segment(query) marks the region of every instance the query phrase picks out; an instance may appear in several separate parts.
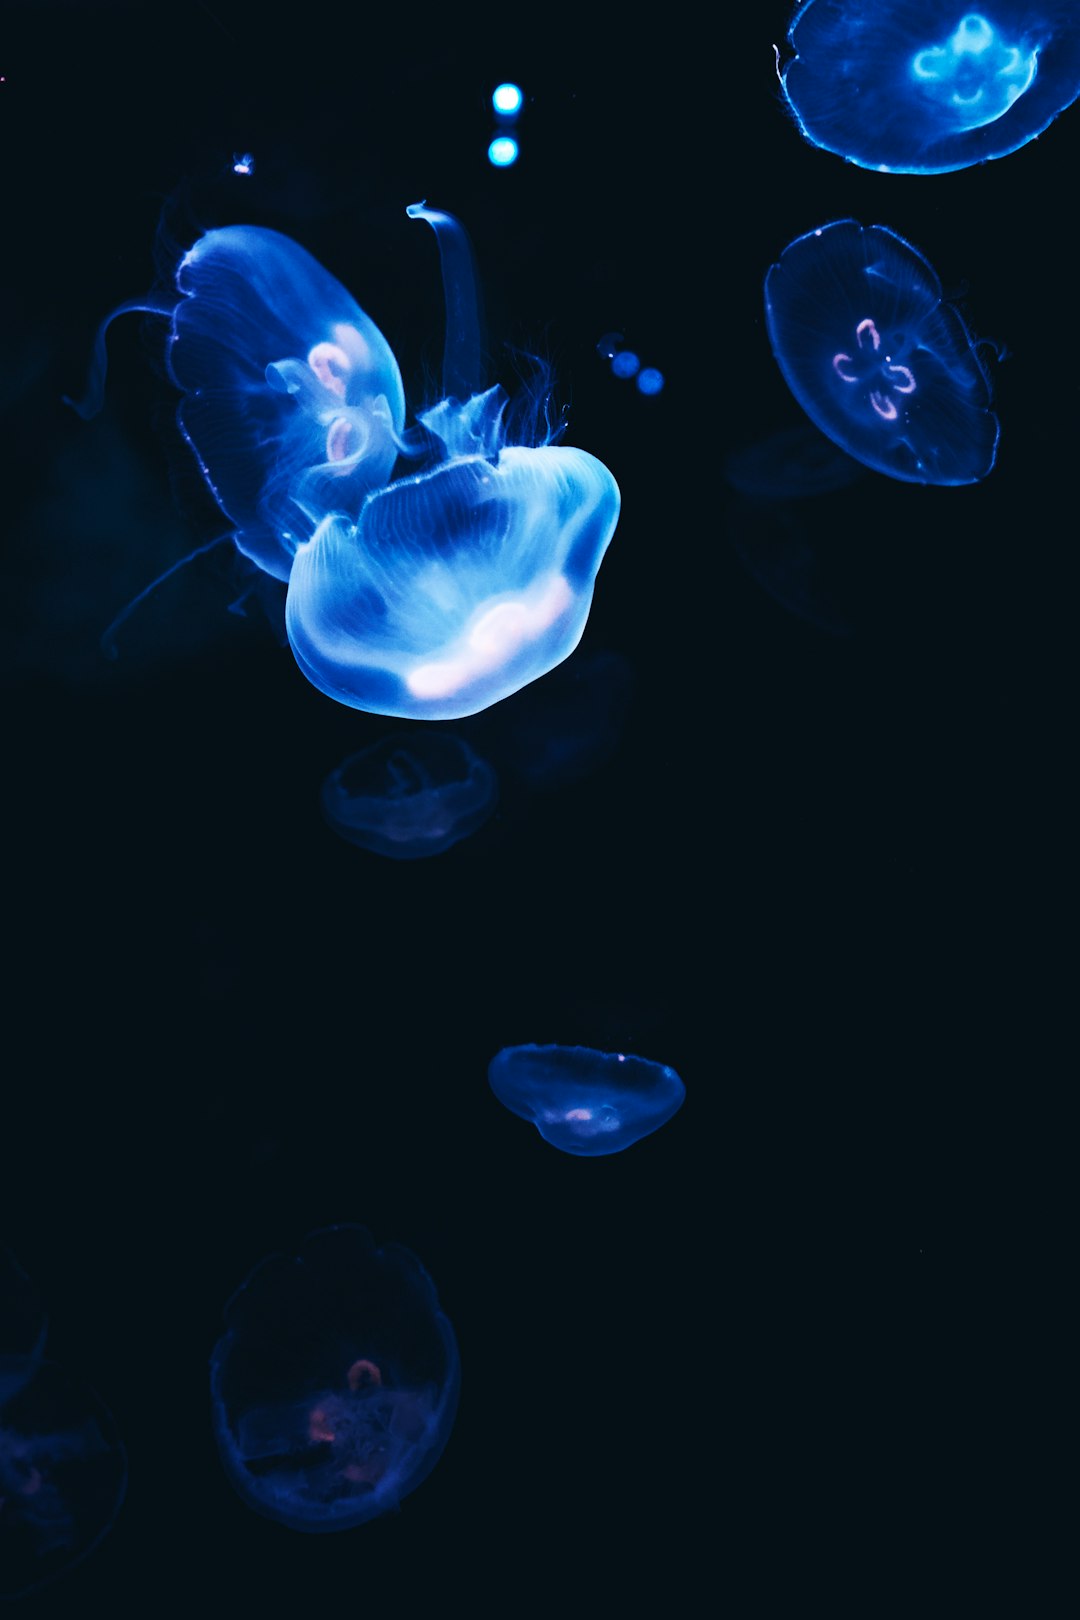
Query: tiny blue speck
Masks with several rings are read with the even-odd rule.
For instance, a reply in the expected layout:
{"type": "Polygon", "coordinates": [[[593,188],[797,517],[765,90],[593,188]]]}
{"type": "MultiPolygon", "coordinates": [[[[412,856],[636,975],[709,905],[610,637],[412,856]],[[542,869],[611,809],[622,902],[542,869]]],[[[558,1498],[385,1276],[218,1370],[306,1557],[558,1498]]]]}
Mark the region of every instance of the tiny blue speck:
{"type": "Polygon", "coordinates": [[[647,367],[640,371],[637,378],[637,387],[641,393],[650,396],[658,394],[663,388],[665,380],[662,373],[657,368],[647,367]]]}
{"type": "Polygon", "coordinates": [[[616,376],[623,379],[631,378],[638,372],[640,365],[639,357],[631,351],[623,350],[614,355],[611,362],[612,373],[616,376]]]}

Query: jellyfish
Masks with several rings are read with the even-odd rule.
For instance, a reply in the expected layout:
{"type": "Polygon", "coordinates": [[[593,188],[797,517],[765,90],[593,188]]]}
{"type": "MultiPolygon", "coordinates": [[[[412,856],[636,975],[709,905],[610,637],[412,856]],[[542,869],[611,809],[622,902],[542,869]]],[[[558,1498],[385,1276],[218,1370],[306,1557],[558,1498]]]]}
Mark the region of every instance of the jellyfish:
{"type": "Polygon", "coordinates": [[[528,688],[501,706],[493,728],[496,758],[534,789],[560,788],[583,779],[612,758],[622,735],[631,701],[633,678],[630,664],[619,652],[601,651],[576,656],[542,682],[528,688]]]}
{"type": "Polygon", "coordinates": [[[443,399],[419,418],[435,447],[436,465],[369,493],[355,521],[332,512],[295,556],[286,601],[286,627],[295,658],[311,683],[339,702],[373,712],[415,719],[447,720],[475,714],[539,677],[569,656],[584,633],[597,572],[616,526],[619,490],[607,467],[583,450],[553,444],[546,423],[525,435],[541,442],[516,443],[502,388],[481,389],[477,298],[467,237],[453,217],[417,203],[407,211],[432,225],[439,243],[447,308],[443,399]]]}
{"type": "Polygon", "coordinates": [[[47,1321],[44,1307],[33,1286],[13,1256],[0,1249],[0,1407],[31,1378],[40,1361],[45,1347],[47,1321]]]}
{"type": "Polygon", "coordinates": [[[477,830],[492,815],[498,795],[495,771],[461,737],[437,728],[420,728],[414,731],[394,734],[349,757],[326,777],[322,789],[322,809],[328,824],[347,841],[392,859],[409,860],[439,854],[477,830]]]}
{"type": "Polygon", "coordinates": [[[219,507],[231,522],[236,547],[266,573],[287,581],[297,546],[308,540],[329,510],[357,511],[366,492],[387,482],[395,462],[406,410],[398,365],[385,338],[344,287],[295,241],[271,229],[240,225],[207,231],[180,259],[175,277],[178,296],[125,303],[108,317],[99,331],[90,383],[76,410],[86,418],[100,410],[105,376],[105,336],[112,319],[130,310],[168,316],[167,366],[172,382],[185,393],[177,412],[179,426],[219,507]]]}
{"type": "Polygon", "coordinates": [[[959,486],[980,480],[994,467],[1000,426],[990,407],[990,382],[962,316],[944,301],[941,285],[932,267],[912,245],[884,226],[864,227],[851,218],[827,224],[792,241],[765,278],[766,321],[771,347],[792,393],[816,425],[850,455],[871,468],[905,482],[959,486]]]}
{"type": "Polygon", "coordinates": [[[91,1389],[52,1363],[44,1363],[0,1405],[0,1598],[13,1598],[50,1582],[88,1555],[110,1529],[124,1498],[127,1473],[126,1453],[111,1415],[91,1389]]]}
{"type": "Polygon", "coordinates": [[[302,1532],[329,1532],[358,1526],[393,1508],[429,1475],[445,1448],[456,1412],[460,1375],[457,1341],[428,1274],[411,1251],[392,1243],[378,1249],[365,1227],[346,1225],[311,1232],[294,1253],[274,1255],[260,1262],[226,1305],[224,1332],[211,1357],[212,1418],[226,1474],[246,1503],[260,1514],[302,1532]]]}
{"type": "Polygon", "coordinates": [[[806,140],[862,167],[887,172],[929,174],[952,171],[1012,153],[1042,133],[1080,94],[1080,37],[1075,0],[992,0],[979,10],[967,11],[955,0],[881,0],[869,7],[864,0],[807,0],[795,14],[787,37],[794,55],[780,76],[784,94],[806,140]]]}
{"type": "Polygon", "coordinates": [[[734,489],[755,501],[784,502],[835,492],[865,477],[865,467],[844,452],[808,421],[795,427],[783,430],[729,454],[724,463],[724,477],[734,489]]]}
{"type": "Polygon", "coordinates": [[[488,1074],[493,1093],[510,1111],[534,1123],[546,1142],[576,1156],[598,1156],[618,1152],[657,1130],[677,1112],[685,1098],[685,1086],[673,1068],[633,1055],[602,1052],[583,1047],[524,1045],[502,1049],[490,1063],[488,1074]]]}

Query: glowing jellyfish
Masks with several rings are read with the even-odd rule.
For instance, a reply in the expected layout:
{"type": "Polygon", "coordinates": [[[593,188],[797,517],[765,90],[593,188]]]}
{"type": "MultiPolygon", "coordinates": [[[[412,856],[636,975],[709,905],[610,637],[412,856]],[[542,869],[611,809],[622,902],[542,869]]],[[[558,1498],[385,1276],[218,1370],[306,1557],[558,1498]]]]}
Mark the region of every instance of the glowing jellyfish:
{"type": "Polygon", "coordinates": [[[294,655],[309,680],[332,698],[359,709],[416,719],[456,719],[482,710],[550,670],[573,652],[585,628],[596,575],[618,519],[619,490],[606,466],[580,449],[552,445],[547,427],[535,429],[540,443],[512,443],[505,395],[499,387],[478,393],[480,360],[476,298],[468,241],[455,219],[418,204],[408,212],[431,223],[439,241],[447,306],[443,401],[419,416],[439,455],[434,468],[398,480],[367,497],[356,522],[332,513],[295,557],[286,604],[286,625],[294,655]]]}
{"type": "Polygon", "coordinates": [[[565,1152],[580,1156],[598,1156],[618,1152],[658,1129],[676,1113],[685,1099],[685,1086],[675,1071],[665,1065],[631,1055],[605,1053],[582,1047],[524,1045],[502,1049],[489,1065],[489,1081],[494,1094],[510,1111],[534,1123],[546,1141],[565,1152]]]}
{"type": "Polygon", "coordinates": [[[288,579],[294,554],[330,510],[358,511],[365,494],[390,478],[404,421],[404,394],[397,363],[383,335],[340,283],[297,243],[275,231],[253,226],[233,226],[206,232],[180,260],[175,276],[179,297],[129,302],[112,313],[99,329],[92,375],[85,400],[74,407],[86,418],[100,410],[105,372],[105,335],[116,315],[137,310],[169,316],[171,327],[166,352],[170,378],[186,394],[178,408],[178,423],[219,506],[234,526],[237,549],[279,580],[288,579]]]}
{"type": "Polygon", "coordinates": [[[387,737],[347,759],[326,777],[322,790],[322,809],[328,824],[347,841],[389,858],[409,860],[439,854],[477,830],[492,814],[497,800],[497,779],[489,763],[479,758],[464,740],[444,730],[423,728],[387,737]]]}
{"type": "Polygon", "coordinates": [[[127,1473],[126,1454],[112,1418],[93,1391],[47,1362],[0,1405],[0,1599],[19,1596],[55,1579],[91,1552],[112,1525],[124,1497],[127,1473]]]}
{"type": "Polygon", "coordinates": [[[409,1250],[390,1243],[379,1250],[364,1227],[340,1226],[311,1233],[295,1253],[271,1256],[256,1267],[225,1307],[226,1330],[210,1358],[213,1422],[223,1465],[240,1495],[255,1511],[297,1530],[326,1533],[362,1524],[393,1508],[428,1476],[445,1448],[456,1411],[461,1370],[455,1338],[426,1270],[409,1250]]]}
{"type": "Polygon", "coordinates": [[[12,1256],[0,1249],[0,1405],[26,1383],[40,1362],[45,1343],[47,1322],[43,1305],[27,1276],[12,1256]]]}
{"type": "Polygon", "coordinates": [[[996,0],[973,12],[952,0],[808,0],[794,16],[787,39],[795,55],[782,74],[782,87],[802,132],[810,142],[866,168],[890,172],[930,174],[955,170],[1012,153],[1040,134],[1080,93],[1080,35],[1075,0],[996,0]]]}
{"type": "Polygon", "coordinates": [[[765,277],[766,324],[774,355],[795,398],[819,428],[857,460],[897,480],[924,484],[959,485],[981,480],[995,465],[999,428],[990,407],[990,385],[972,337],[959,314],[945,302],[937,274],[917,250],[888,228],[842,219],[793,240],[765,277]]]}

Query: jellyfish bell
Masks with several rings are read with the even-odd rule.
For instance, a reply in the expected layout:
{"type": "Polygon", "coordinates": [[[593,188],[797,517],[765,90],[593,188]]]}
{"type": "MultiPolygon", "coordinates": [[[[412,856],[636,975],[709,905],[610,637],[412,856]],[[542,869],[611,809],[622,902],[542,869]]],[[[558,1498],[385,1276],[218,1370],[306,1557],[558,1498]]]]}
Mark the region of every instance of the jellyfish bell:
{"type": "Polygon", "coordinates": [[[262,1515],[299,1531],[321,1533],[353,1528],[394,1508],[430,1474],[446,1446],[456,1411],[461,1373],[456,1341],[427,1272],[411,1252],[395,1243],[377,1247],[365,1227],[339,1226],[311,1233],[293,1253],[273,1255],[258,1265],[226,1305],[224,1333],[210,1358],[213,1425],[226,1474],[245,1502],[262,1515]]]}
{"type": "Polygon", "coordinates": [[[787,38],[793,55],[781,74],[782,90],[805,139],[858,165],[883,172],[933,174],[952,171],[1012,153],[1042,133],[1080,94],[1080,37],[1074,0],[994,0],[968,10],[960,0],[883,0],[869,8],[863,0],[807,0],[794,14],[787,38]]]}
{"type": "Polygon", "coordinates": [[[766,322],[771,348],[792,393],[814,423],[843,450],[867,466],[900,481],[944,485],[968,484],[984,478],[995,465],[1000,425],[990,406],[990,382],[973,338],[959,313],[944,300],[941,284],[933,268],[916,248],[888,228],[845,219],[817,228],[791,242],[765,278],[766,322]]]}
{"type": "Polygon", "coordinates": [[[602,1052],[583,1047],[524,1045],[502,1049],[492,1060],[488,1072],[490,1088],[507,1109],[534,1124],[544,1140],[574,1156],[600,1156],[619,1152],[657,1130],[677,1112],[685,1098],[685,1086],[677,1073],[666,1065],[628,1054],[602,1052]]]}
{"type": "Polygon", "coordinates": [[[479,389],[482,371],[475,279],[467,236],[452,217],[418,203],[408,213],[430,222],[438,237],[447,307],[443,400],[419,416],[438,455],[435,465],[369,493],[355,521],[330,513],[294,559],[286,607],[288,638],[301,669],[327,695],[356,708],[405,718],[444,720],[475,714],[547,672],[574,651],[585,628],[596,575],[617,523],[620,491],[607,467],[583,450],[554,444],[542,411],[526,437],[540,442],[514,442],[515,423],[502,388],[479,389]]]}

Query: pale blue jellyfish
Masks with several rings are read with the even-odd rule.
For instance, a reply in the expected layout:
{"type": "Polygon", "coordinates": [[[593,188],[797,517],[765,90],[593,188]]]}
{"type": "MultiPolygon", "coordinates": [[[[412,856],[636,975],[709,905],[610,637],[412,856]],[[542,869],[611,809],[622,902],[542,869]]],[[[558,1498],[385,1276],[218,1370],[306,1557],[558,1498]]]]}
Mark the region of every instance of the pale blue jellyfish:
{"type": "Polygon", "coordinates": [[[389,736],[349,757],[328,775],[321,790],[322,809],[327,822],[342,838],[372,852],[395,859],[410,860],[439,854],[477,830],[491,816],[497,801],[497,779],[494,771],[462,738],[439,728],[421,728],[389,736]]]}
{"type": "Polygon", "coordinates": [[[582,1047],[524,1045],[502,1049],[489,1064],[488,1080],[496,1097],[512,1112],[533,1123],[548,1143],[576,1156],[599,1156],[619,1152],[660,1128],[679,1110],[686,1096],[682,1079],[668,1066],[636,1056],[602,1052],[582,1047]]]}
{"type": "Polygon", "coordinates": [[[110,1528],[124,1499],[127,1474],[126,1453],[111,1415],[90,1388],[51,1363],[44,1363],[0,1405],[0,1599],[17,1597],[52,1581],[90,1553],[110,1528]]]}
{"type": "Polygon", "coordinates": [[[40,1362],[45,1346],[47,1321],[44,1307],[35,1289],[14,1257],[0,1249],[0,1406],[29,1380],[40,1362]]]}
{"type": "Polygon", "coordinates": [[[211,1357],[212,1418],[222,1462],[239,1495],[257,1512],[299,1531],[329,1532],[358,1526],[393,1508],[428,1476],[446,1447],[456,1410],[461,1372],[455,1336],[426,1271],[411,1251],[391,1243],[379,1249],[362,1226],[339,1226],[311,1233],[294,1253],[270,1256],[258,1265],[225,1307],[225,1331],[211,1357]]]}
{"type": "Polygon", "coordinates": [[[866,168],[887,172],[930,174],[955,170],[1012,153],[1043,132],[1080,94],[1080,15],[1075,0],[994,0],[972,11],[953,0],[809,0],[794,15],[787,39],[794,54],[782,73],[783,90],[802,132],[810,142],[866,168]]]}
{"type": "Polygon", "coordinates": [[[900,481],[956,486],[980,480],[994,467],[999,428],[990,406],[990,383],[971,334],[957,311],[944,301],[941,285],[932,267],[911,244],[884,226],[864,227],[850,218],[818,228],[793,241],[765,277],[765,303],[768,334],[775,357],[795,398],[820,429],[855,459],[900,481]]]}
{"type": "Polygon", "coordinates": [[[170,378],[185,395],[178,408],[178,423],[218,504],[233,525],[236,547],[266,572],[286,581],[294,554],[330,509],[357,512],[365,494],[390,478],[404,421],[404,396],[398,365],[383,335],[341,284],[298,244],[276,231],[254,226],[233,226],[206,232],[181,258],[175,274],[179,297],[134,301],[113,312],[100,328],[88,395],[75,408],[86,418],[100,409],[105,372],[105,335],[115,315],[137,310],[169,316],[171,326],[166,352],[170,378]]]}
{"type": "Polygon", "coordinates": [[[441,251],[447,311],[443,401],[419,416],[437,452],[435,466],[370,493],[355,520],[333,512],[295,557],[286,604],[287,631],[295,657],[308,678],[329,696],[359,709],[417,719],[453,719],[479,712],[550,670],[573,652],[585,628],[596,575],[619,516],[619,490],[608,468],[582,450],[553,445],[545,423],[526,435],[540,442],[515,443],[506,394],[498,387],[478,393],[481,361],[471,255],[461,226],[447,215],[416,204],[408,212],[434,226],[441,251]]]}

